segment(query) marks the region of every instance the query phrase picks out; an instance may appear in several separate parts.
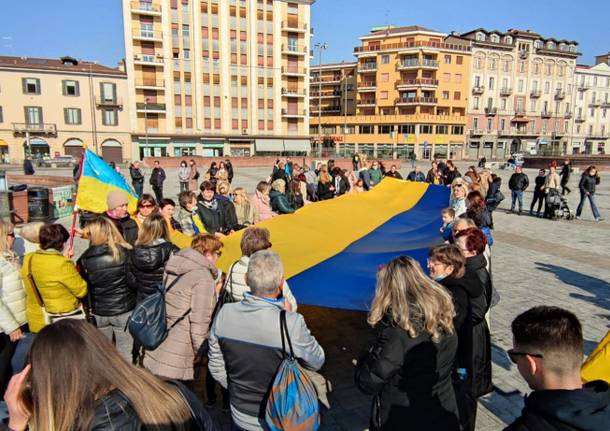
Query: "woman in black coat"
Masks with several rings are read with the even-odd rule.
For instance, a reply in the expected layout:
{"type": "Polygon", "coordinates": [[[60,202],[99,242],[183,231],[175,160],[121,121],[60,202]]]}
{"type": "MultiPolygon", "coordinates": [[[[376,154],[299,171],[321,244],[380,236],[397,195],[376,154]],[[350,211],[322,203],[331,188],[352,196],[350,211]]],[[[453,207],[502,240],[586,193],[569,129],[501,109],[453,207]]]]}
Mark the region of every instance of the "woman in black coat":
{"type": "Polygon", "coordinates": [[[104,335],[115,342],[117,350],[125,359],[130,359],[133,341],[131,335],[125,329],[129,317],[136,304],[136,293],[137,281],[131,275],[129,268],[130,253],[132,248],[122,237],[113,223],[105,217],[98,216],[86,225],[82,236],[90,240],[90,246],[81,256],[77,262],[77,266],[81,275],[88,285],[88,291],[87,300],[90,311],[96,318],[96,325],[104,335]]]}
{"type": "Polygon", "coordinates": [[[205,181],[200,185],[201,195],[201,200],[198,200],[197,207],[197,212],[207,232],[211,234],[220,233],[226,235],[238,229],[238,224],[237,217],[234,205],[229,199],[217,199],[215,192],[215,186],[209,181],[205,181]]]}
{"type": "Polygon", "coordinates": [[[456,233],[455,242],[465,258],[465,278],[469,280],[470,290],[469,298],[471,315],[467,323],[472,325],[472,335],[473,345],[471,363],[471,372],[466,368],[466,374],[461,376],[457,386],[458,402],[460,406],[461,420],[464,430],[474,430],[476,424],[477,398],[492,392],[491,344],[490,333],[485,314],[490,310],[492,295],[492,287],[491,278],[487,270],[487,261],[483,253],[487,244],[486,236],[479,228],[471,227],[456,233]]]}
{"type": "Polygon", "coordinates": [[[489,213],[490,221],[490,229],[493,229],[493,211],[495,211],[504,198],[504,196],[501,192],[502,179],[495,174],[491,174],[491,180],[488,191],[486,196],[485,203],[489,213]]]}
{"type": "Polygon", "coordinates": [[[425,275],[417,262],[409,257],[403,256],[395,259],[379,271],[375,296],[367,321],[378,329],[376,341],[359,360],[356,369],[356,383],[363,392],[374,395],[370,429],[375,430],[390,430],[419,429],[453,431],[460,430],[457,405],[451,381],[452,370],[457,348],[457,338],[453,326],[454,307],[449,293],[425,275]]]}
{"type": "Polygon", "coordinates": [[[329,174],[325,166],[323,166],[320,172],[317,192],[318,200],[326,200],[334,198],[335,188],[333,184],[332,178],[329,174]]]}

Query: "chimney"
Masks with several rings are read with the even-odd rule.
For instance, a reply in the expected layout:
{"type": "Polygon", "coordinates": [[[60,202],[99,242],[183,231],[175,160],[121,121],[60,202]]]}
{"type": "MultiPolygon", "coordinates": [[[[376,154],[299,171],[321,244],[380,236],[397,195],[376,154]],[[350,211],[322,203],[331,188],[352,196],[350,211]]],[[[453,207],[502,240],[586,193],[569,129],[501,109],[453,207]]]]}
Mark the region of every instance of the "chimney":
{"type": "Polygon", "coordinates": [[[117,69],[121,71],[122,72],[126,72],[126,70],[125,59],[121,59],[117,64],[117,69]]]}

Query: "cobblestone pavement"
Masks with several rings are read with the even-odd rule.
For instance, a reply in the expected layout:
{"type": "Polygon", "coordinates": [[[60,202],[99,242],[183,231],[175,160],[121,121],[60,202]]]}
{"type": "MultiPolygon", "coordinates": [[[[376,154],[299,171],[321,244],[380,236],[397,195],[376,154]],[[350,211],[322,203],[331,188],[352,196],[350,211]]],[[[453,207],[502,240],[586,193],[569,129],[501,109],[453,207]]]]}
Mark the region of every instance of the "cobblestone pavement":
{"type": "MultiPolygon", "coordinates": [[[[503,179],[503,191],[507,198],[494,215],[495,224],[493,254],[493,278],[502,300],[492,311],[493,374],[494,392],[481,399],[477,427],[481,431],[499,431],[518,415],[522,407],[522,398],[529,390],[506,354],[511,345],[510,323],[517,314],[534,305],[551,304],[567,308],[575,312],[583,322],[586,353],[590,353],[610,327],[610,268],[608,264],[610,255],[610,226],[609,222],[594,223],[588,205],[583,212],[583,220],[565,221],[551,221],[523,215],[508,214],[510,194],[507,189],[509,171],[499,169],[498,173],[503,179]]],[[[329,395],[330,409],[323,409],[323,430],[363,430],[368,428],[370,399],[359,392],[353,384],[353,363],[372,336],[372,330],[367,326],[365,313],[342,311],[303,306],[298,309],[305,317],[309,326],[326,351],[327,361],[321,372],[332,390],[329,395]]],[[[271,169],[246,168],[236,171],[234,186],[244,186],[251,193],[259,180],[266,178],[271,169]]],[[[604,173],[597,195],[597,201],[602,217],[610,217],[610,174],[604,173]]],[[[577,182],[579,174],[575,173],[570,183],[574,191],[569,196],[570,207],[575,210],[578,200],[577,182]]],[[[175,172],[168,170],[167,196],[175,195],[178,189],[175,172]]],[[[214,413],[224,429],[229,429],[229,418],[217,408],[214,413]]],[[[528,209],[532,196],[531,191],[525,193],[525,204],[528,209]]],[[[525,170],[533,184],[536,170],[525,170]]],[[[461,172],[467,166],[458,163],[461,172]]],[[[202,388],[200,380],[196,387],[202,388]]],[[[403,175],[408,172],[403,167],[403,175]]]]}

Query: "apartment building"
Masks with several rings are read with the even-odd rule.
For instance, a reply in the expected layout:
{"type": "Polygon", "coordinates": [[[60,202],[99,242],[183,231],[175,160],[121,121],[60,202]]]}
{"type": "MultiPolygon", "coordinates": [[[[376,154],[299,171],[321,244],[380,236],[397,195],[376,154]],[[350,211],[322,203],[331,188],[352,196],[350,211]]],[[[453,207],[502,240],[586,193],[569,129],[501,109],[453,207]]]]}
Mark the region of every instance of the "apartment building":
{"type": "MultiPolygon", "coordinates": [[[[334,64],[312,65],[309,82],[310,88],[310,117],[335,116],[353,116],[356,112],[356,63],[343,62],[334,64]]],[[[337,142],[343,142],[343,130],[338,131],[333,127],[328,129],[318,120],[315,125],[310,126],[310,133],[313,137],[314,146],[313,150],[314,154],[318,154],[320,145],[332,146],[337,142]]]]}
{"type": "Polygon", "coordinates": [[[127,76],[123,70],[67,57],[58,59],[0,56],[0,163],[20,163],[28,153],[39,159],[65,155],[81,156],[83,143],[109,161],[120,162],[131,158],[131,141],[129,119],[129,106],[124,105],[123,96],[127,94],[127,76]]]}
{"type": "Polygon", "coordinates": [[[610,65],[604,62],[600,62],[594,66],[577,65],[575,70],[573,92],[572,97],[575,106],[573,122],[570,133],[571,137],[568,154],[605,154],[609,148],[608,144],[610,136],[610,65]]]}
{"type": "Polygon", "coordinates": [[[224,155],[243,156],[284,152],[300,154],[309,150],[309,98],[307,93],[310,55],[310,7],[314,0],[143,0],[137,1],[123,0],[124,25],[127,69],[129,78],[129,103],[133,108],[131,120],[134,131],[133,143],[138,149],[139,157],[154,156],[224,155]]]}
{"type": "MultiPolygon", "coordinates": [[[[468,42],[455,37],[419,26],[377,28],[361,38],[361,45],[355,48],[357,97],[355,115],[341,116],[324,116],[320,119],[326,137],[341,133],[346,139],[342,142],[335,142],[335,151],[342,155],[350,155],[355,151],[377,157],[405,157],[412,152],[416,152],[418,158],[442,157],[461,158],[464,148],[470,65],[470,47],[468,42]]],[[[311,134],[317,130],[318,119],[311,116],[311,134]]]]}
{"type": "Polygon", "coordinates": [[[484,156],[488,159],[505,157],[511,153],[522,151],[533,153],[568,153],[569,140],[574,103],[571,99],[576,59],[579,55],[576,41],[546,38],[532,31],[511,29],[505,32],[491,31],[480,28],[458,35],[462,39],[468,41],[472,45],[471,95],[468,107],[468,158],[475,158],[484,156]]]}

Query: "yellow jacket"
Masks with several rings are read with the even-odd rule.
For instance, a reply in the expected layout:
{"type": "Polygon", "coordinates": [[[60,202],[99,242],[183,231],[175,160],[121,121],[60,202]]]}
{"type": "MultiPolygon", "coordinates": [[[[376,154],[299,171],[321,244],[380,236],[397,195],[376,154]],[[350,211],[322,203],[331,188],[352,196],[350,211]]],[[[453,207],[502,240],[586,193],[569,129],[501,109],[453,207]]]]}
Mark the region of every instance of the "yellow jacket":
{"type": "Polygon", "coordinates": [[[26,315],[31,333],[37,333],[45,326],[42,311],[34,295],[32,286],[28,277],[30,261],[32,258],[32,274],[44,303],[46,310],[51,313],[64,313],[72,311],[78,307],[80,298],[84,298],[87,293],[87,284],[80,275],[73,262],[57,250],[41,250],[27,254],[24,259],[21,271],[26,293],[26,315]]]}
{"type": "Polygon", "coordinates": [[[590,355],[581,368],[581,377],[584,383],[596,380],[603,380],[610,383],[610,330],[590,355]]]}

